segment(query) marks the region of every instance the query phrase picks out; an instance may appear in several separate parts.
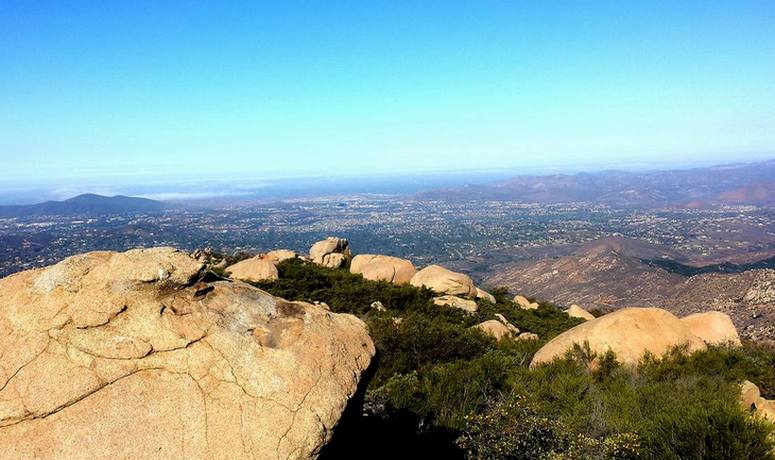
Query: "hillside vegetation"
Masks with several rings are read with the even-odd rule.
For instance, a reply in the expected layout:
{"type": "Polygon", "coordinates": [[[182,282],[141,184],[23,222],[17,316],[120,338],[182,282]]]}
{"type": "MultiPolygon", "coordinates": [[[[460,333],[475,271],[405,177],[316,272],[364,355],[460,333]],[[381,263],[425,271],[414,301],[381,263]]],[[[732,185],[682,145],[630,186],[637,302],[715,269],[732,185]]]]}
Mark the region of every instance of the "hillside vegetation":
{"type": "Polygon", "coordinates": [[[551,364],[528,368],[534,354],[547,340],[582,322],[545,303],[536,310],[518,309],[504,289],[493,289],[497,305],[480,299],[476,314],[432,304],[433,293],[427,289],[366,280],[343,269],[327,269],[295,258],[279,263],[279,280],[254,285],[285,299],[326,302],[332,311],[356,314],[366,322],[377,349],[377,361],[364,396],[364,412],[359,407],[343,419],[322,458],[352,457],[367,451],[386,458],[401,455],[432,455],[436,458],[578,459],[762,459],[773,458],[773,426],[740,406],[740,382],[747,379],[758,385],[765,397],[775,396],[775,352],[768,347],[747,343],[741,348],[714,347],[688,356],[680,348],[663,357],[648,356],[635,368],[620,365],[613,354],[605,355],[590,371],[591,352],[580,347],[551,364]],[[498,312],[521,330],[539,334],[539,341],[505,339],[498,342],[471,326],[493,318],[498,312]],[[375,300],[382,303],[384,311],[369,307],[375,300]]]}

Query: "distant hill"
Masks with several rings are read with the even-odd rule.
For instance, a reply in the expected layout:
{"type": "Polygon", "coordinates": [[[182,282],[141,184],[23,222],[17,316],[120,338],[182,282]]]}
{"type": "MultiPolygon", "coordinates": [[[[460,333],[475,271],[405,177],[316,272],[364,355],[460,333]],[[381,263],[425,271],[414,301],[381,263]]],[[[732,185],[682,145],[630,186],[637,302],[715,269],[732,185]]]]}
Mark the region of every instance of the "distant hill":
{"type": "Polygon", "coordinates": [[[417,194],[417,199],[442,200],[499,200],[550,204],[555,203],[584,202],[622,206],[647,207],[671,205],[699,207],[717,204],[744,204],[775,205],[775,186],[772,179],[775,175],[775,159],[764,162],[679,170],[639,172],[606,171],[594,173],[562,174],[542,176],[519,176],[489,184],[441,189],[417,194]]]}
{"type": "Polygon", "coordinates": [[[170,208],[168,204],[150,199],[117,195],[111,197],[93,194],[84,194],[62,201],[49,201],[30,205],[0,206],[0,217],[22,217],[51,215],[64,216],[126,214],[158,212],[170,208]]]}
{"type": "Polygon", "coordinates": [[[513,291],[566,306],[575,303],[587,309],[613,310],[630,306],[654,306],[664,308],[681,315],[712,309],[723,311],[731,315],[743,335],[749,338],[775,340],[775,309],[775,257],[744,264],[720,264],[696,267],[674,261],[671,249],[632,240],[620,239],[604,239],[584,245],[572,254],[563,257],[498,264],[490,267],[483,277],[485,285],[509,287],[513,291]]]}

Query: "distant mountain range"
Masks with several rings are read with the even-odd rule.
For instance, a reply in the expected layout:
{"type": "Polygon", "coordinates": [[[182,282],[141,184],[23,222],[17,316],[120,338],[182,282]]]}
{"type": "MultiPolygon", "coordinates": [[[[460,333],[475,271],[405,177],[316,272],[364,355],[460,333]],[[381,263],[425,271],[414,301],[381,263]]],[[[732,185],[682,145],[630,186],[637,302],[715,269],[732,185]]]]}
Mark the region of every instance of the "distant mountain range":
{"type": "Polygon", "coordinates": [[[15,217],[44,216],[48,215],[57,216],[77,216],[122,214],[159,212],[172,207],[166,203],[143,198],[123,196],[119,195],[111,197],[93,194],[83,194],[63,201],[49,201],[37,204],[27,205],[0,206],[0,217],[8,218],[15,217]]]}
{"type": "Polygon", "coordinates": [[[678,170],[639,172],[606,171],[594,173],[562,174],[543,176],[520,176],[488,184],[441,189],[417,194],[417,199],[438,200],[501,200],[551,204],[556,203],[585,202],[621,206],[644,207],[671,206],[701,207],[722,204],[775,205],[775,159],[764,162],[678,170]]]}

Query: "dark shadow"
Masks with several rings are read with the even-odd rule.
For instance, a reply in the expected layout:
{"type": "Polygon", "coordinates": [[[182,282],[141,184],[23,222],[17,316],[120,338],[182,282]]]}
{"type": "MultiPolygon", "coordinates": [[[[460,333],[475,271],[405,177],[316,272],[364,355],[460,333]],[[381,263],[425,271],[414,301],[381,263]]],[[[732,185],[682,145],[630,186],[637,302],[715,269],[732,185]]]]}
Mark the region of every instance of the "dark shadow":
{"type": "Polygon", "coordinates": [[[462,459],[463,454],[454,443],[458,433],[437,428],[426,428],[422,417],[409,411],[392,411],[385,415],[379,415],[364,413],[363,407],[367,387],[377,368],[378,358],[375,358],[363,377],[356,393],[351,399],[334,431],[332,438],[321,451],[319,460],[361,459],[394,459],[398,458],[409,459],[417,458],[462,459]]]}

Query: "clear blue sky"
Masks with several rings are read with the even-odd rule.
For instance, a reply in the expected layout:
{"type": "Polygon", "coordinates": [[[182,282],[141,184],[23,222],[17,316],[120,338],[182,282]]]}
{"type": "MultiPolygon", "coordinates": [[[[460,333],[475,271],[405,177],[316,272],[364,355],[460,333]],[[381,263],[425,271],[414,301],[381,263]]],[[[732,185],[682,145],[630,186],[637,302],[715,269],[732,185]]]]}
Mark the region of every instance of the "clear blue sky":
{"type": "Polygon", "coordinates": [[[234,173],[278,175],[504,168],[541,165],[609,164],[636,161],[657,163],[682,159],[732,161],[775,151],[775,1],[612,1],[608,2],[438,1],[201,2],[193,1],[1,1],[0,8],[0,160],[6,178],[25,180],[125,174],[214,174],[234,173]]]}

